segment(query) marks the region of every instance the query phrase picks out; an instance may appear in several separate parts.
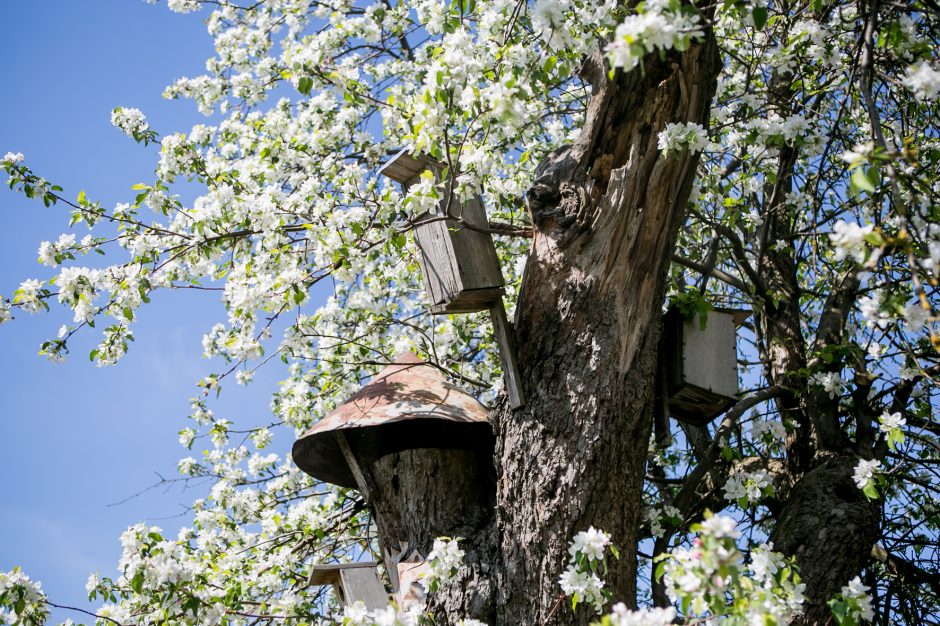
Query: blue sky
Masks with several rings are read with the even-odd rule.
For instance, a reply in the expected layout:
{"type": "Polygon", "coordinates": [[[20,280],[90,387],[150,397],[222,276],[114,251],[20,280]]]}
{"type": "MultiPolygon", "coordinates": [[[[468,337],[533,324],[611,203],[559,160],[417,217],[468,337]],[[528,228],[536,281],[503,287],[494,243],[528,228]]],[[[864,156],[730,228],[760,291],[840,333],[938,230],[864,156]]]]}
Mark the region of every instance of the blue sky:
{"type": "MultiPolygon", "coordinates": [[[[19,565],[57,602],[87,607],[83,583],[92,571],[113,576],[120,551],[118,536],[130,524],[144,520],[174,530],[188,519],[178,516],[200,491],[155,490],[120,506],[109,506],[155,482],[155,471],[172,478],[178,457],[185,455],[175,434],[187,424],[188,399],[195,394],[195,382],[215,368],[201,357],[201,335],[225,314],[216,294],[189,292],[161,294],[139,311],[135,342],[125,360],[113,368],[96,369],[86,358],[96,336],[80,341],[67,362],[56,366],[37,356],[38,346],[72,316],[55,306],[50,314],[24,315],[0,327],[0,425],[0,479],[3,489],[0,510],[0,570],[19,565]]],[[[178,15],[139,0],[34,0],[0,2],[0,152],[22,152],[35,172],[64,187],[64,194],[73,199],[80,189],[109,207],[132,198],[131,184],[151,179],[157,147],[141,148],[110,125],[110,110],[118,105],[142,108],[157,132],[184,130],[203,119],[189,101],[164,101],[159,95],[176,77],[200,73],[213,47],[199,15],[178,15]]],[[[67,212],[61,207],[46,208],[0,187],[0,294],[8,298],[24,278],[49,277],[51,271],[35,262],[39,243],[67,231],[67,212]]],[[[260,372],[249,389],[228,386],[213,410],[243,427],[268,422],[270,394],[280,372],[275,368],[260,372]]],[[[59,612],[58,618],[80,617],[59,612]]],[[[291,442],[279,442],[280,452],[291,442]]]]}

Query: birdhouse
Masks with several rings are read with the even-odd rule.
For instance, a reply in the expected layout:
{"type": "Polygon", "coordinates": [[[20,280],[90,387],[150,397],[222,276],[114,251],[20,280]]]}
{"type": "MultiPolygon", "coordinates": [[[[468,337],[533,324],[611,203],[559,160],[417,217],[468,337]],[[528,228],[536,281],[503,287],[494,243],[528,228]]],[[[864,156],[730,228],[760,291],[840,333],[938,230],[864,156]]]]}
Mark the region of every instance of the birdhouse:
{"type": "Polygon", "coordinates": [[[489,309],[492,319],[510,404],[514,409],[523,405],[523,393],[512,341],[512,334],[502,300],[504,281],[491,235],[487,231],[489,224],[481,197],[477,195],[468,200],[460,201],[453,195],[448,196],[450,177],[442,180],[444,165],[424,155],[413,156],[403,149],[381,168],[380,173],[400,183],[406,191],[428,170],[438,182],[444,182],[445,196],[432,211],[415,217],[417,224],[413,232],[419,251],[419,261],[430,302],[430,311],[434,314],[469,313],[489,309]]]}
{"type": "Polygon", "coordinates": [[[380,372],[358,392],[306,432],[293,446],[292,455],[299,468],[319,480],[349,488],[360,488],[356,475],[356,466],[367,467],[383,456],[409,449],[427,448],[477,450],[491,450],[493,445],[493,435],[487,411],[477,400],[455,385],[447,381],[439,370],[427,364],[414,354],[405,353],[380,372]],[[347,446],[356,458],[352,461],[344,451],[347,446]],[[347,445],[337,443],[340,434],[347,445]]]}
{"type": "Polygon", "coordinates": [[[295,442],[291,455],[300,469],[322,481],[359,490],[371,507],[385,547],[407,544],[426,555],[437,536],[468,536],[470,526],[492,514],[495,482],[492,460],[494,437],[486,409],[474,398],[445,378],[441,372],[408,352],[378,374],[358,392],[295,442]]]}
{"type": "MultiPolygon", "coordinates": [[[[455,196],[449,198],[445,195],[436,208],[425,214],[413,216],[418,225],[413,232],[420,252],[419,261],[429,295],[431,312],[436,314],[465,313],[490,309],[502,296],[504,283],[491,234],[487,232],[488,220],[480,196],[459,202],[455,196]]],[[[413,156],[404,149],[383,166],[380,173],[402,184],[405,190],[417,182],[424,171],[431,171],[438,182],[449,183],[450,179],[442,181],[443,165],[425,156],[413,156]]],[[[444,184],[445,193],[450,184],[444,184]]]]}
{"type": "Polygon", "coordinates": [[[335,593],[340,601],[347,606],[353,605],[357,602],[362,602],[368,611],[374,611],[386,607],[389,603],[389,597],[379,578],[377,568],[378,562],[358,562],[345,564],[319,565],[314,567],[309,580],[309,584],[314,586],[325,585],[332,585],[335,593]]]}
{"type": "Polygon", "coordinates": [[[672,309],[664,316],[661,359],[663,363],[670,413],[678,420],[694,425],[705,425],[735,403],[738,390],[736,343],[736,328],[749,314],[745,311],[714,309],[709,311],[703,328],[699,316],[689,321],[676,309],[672,309]]]}

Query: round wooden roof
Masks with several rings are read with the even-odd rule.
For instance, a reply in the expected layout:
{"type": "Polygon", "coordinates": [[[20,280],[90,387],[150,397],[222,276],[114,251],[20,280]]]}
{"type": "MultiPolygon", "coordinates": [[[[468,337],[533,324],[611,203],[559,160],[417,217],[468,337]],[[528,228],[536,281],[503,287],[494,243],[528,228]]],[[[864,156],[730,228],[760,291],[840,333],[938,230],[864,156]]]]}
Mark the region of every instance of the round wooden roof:
{"type": "Polygon", "coordinates": [[[487,410],[473,397],[457,386],[447,381],[440,370],[428,365],[413,353],[405,353],[380,372],[347,401],[316,424],[294,443],[292,453],[293,459],[300,469],[324,482],[355,488],[356,484],[348,465],[336,442],[334,431],[343,431],[360,464],[367,466],[382,456],[409,449],[427,448],[487,450],[493,446],[493,436],[487,410]]]}

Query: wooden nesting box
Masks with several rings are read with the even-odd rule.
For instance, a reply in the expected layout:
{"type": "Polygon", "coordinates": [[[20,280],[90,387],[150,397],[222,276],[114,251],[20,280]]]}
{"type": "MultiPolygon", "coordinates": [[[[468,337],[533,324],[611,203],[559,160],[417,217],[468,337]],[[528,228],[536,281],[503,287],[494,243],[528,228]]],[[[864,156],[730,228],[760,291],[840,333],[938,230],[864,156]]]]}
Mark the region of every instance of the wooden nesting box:
{"type": "MultiPolygon", "coordinates": [[[[492,238],[488,232],[472,229],[487,229],[488,222],[481,198],[477,196],[462,203],[455,197],[451,200],[448,215],[447,183],[445,179],[444,189],[445,196],[434,210],[422,215],[415,216],[416,221],[425,222],[415,228],[414,235],[420,252],[419,261],[425,281],[432,313],[439,314],[476,312],[489,309],[502,297],[504,283],[492,238]]],[[[400,183],[406,190],[418,180],[424,171],[431,171],[438,182],[442,181],[443,165],[425,156],[413,156],[404,149],[383,166],[379,173],[400,183]]]]}
{"type": "Polygon", "coordinates": [[[367,610],[374,611],[386,607],[389,603],[389,598],[384,587],[379,579],[376,562],[359,562],[346,564],[318,565],[314,567],[309,580],[309,585],[332,585],[337,596],[344,605],[350,606],[359,601],[363,602],[367,610]]]}
{"type": "Polygon", "coordinates": [[[661,358],[665,373],[670,412],[675,419],[694,425],[705,425],[735,403],[738,390],[736,343],[736,328],[749,314],[745,311],[714,309],[708,313],[705,328],[701,328],[700,317],[688,322],[677,309],[672,309],[664,316],[661,358]]]}
{"type": "MultiPolygon", "coordinates": [[[[510,327],[502,300],[504,282],[491,235],[485,231],[489,224],[480,195],[462,203],[454,197],[448,202],[447,196],[448,180],[444,180],[444,197],[433,211],[418,216],[414,233],[419,252],[419,261],[430,302],[430,311],[434,314],[469,313],[489,309],[492,319],[510,405],[516,409],[524,404],[522,387],[510,327]]],[[[414,156],[403,149],[380,169],[379,173],[400,183],[406,191],[427,171],[432,172],[437,181],[441,183],[444,165],[424,155],[414,156]]]]}

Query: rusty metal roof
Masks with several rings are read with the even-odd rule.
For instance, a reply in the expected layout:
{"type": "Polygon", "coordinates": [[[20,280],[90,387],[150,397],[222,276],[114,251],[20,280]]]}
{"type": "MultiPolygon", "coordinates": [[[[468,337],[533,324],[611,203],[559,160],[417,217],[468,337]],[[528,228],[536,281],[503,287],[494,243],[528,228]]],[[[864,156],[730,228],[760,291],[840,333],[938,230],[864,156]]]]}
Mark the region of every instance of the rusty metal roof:
{"type": "Polygon", "coordinates": [[[343,430],[360,463],[368,465],[385,455],[404,450],[420,448],[469,449],[483,450],[492,445],[493,436],[486,409],[473,397],[457,386],[447,381],[441,371],[427,364],[414,354],[405,353],[378,374],[347,401],[316,424],[294,443],[292,454],[295,463],[305,472],[323,481],[346,487],[355,487],[355,481],[333,435],[334,431],[343,430]]]}

